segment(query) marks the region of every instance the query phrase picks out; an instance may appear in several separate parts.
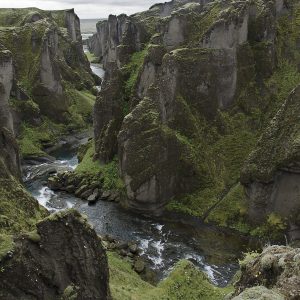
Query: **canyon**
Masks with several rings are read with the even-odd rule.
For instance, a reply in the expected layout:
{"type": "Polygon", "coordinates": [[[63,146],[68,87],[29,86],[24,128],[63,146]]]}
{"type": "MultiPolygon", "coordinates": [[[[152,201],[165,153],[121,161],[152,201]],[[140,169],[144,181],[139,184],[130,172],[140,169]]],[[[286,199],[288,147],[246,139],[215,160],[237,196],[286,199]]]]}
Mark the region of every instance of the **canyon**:
{"type": "Polygon", "coordinates": [[[36,8],[0,10],[0,298],[7,299],[291,299],[299,298],[299,243],[300,233],[299,128],[300,74],[299,70],[300,6],[297,0],[247,1],[174,0],[153,6],[149,10],[131,15],[110,16],[96,24],[95,35],[82,35],[79,19],[74,10],[44,11],[36,8]],[[282,245],[264,247],[265,243],[282,245]]]}

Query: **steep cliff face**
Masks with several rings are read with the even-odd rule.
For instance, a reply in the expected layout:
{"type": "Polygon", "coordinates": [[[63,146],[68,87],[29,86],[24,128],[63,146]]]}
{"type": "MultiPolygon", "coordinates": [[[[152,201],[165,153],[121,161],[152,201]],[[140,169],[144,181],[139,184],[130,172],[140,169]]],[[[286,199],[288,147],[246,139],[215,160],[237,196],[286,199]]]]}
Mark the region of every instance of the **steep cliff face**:
{"type": "Polygon", "coordinates": [[[0,35],[1,43],[12,53],[15,69],[14,85],[11,92],[10,103],[13,109],[15,128],[21,143],[21,151],[24,157],[42,154],[41,140],[54,140],[61,132],[86,127],[88,122],[90,122],[94,98],[92,91],[96,79],[91,70],[87,59],[83,51],[79,19],[73,10],[61,11],[44,11],[33,8],[26,9],[0,9],[0,35]],[[41,126],[45,127],[38,131],[45,135],[35,142],[31,140],[28,131],[32,131],[41,126]],[[62,124],[59,131],[53,122],[62,124]],[[30,144],[35,145],[33,149],[30,144]],[[54,136],[51,132],[55,132],[54,136]]]}
{"type": "Polygon", "coordinates": [[[242,174],[242,182],[245,186],[249,204],[249,213],[252,220],[260,222],[272,213],[276,213],[282,217],[288,219],[292,229],[290,233],[294,238],[300,238],[299,231],[300,226],[299,221],[299,198],[300,184],[299,165],[300,161],[299,140],[299,115],[300,87],[298,86],[290,95],[269,125],[259,141],[256,148],[251,154],[245,165],[242,174]]]}
{"type": "MultiPolygon", "coordinates": [[[[55,28],[48,28],[43,40],[32,40],[22,36],[23,30],[29,30],[30,34],[34,34],[35,30],[26,26],[15,30],[17,34],[11,35],[11,28],[7,29],[9,33],[2,41],[7,45],[9,40],[14,43],[24,42],[20,47],[26,47],[26,42],[36,48],[41,42],[41,51],[35,60],[27,61],[29,53],[10,51],[0,44],[0,268],[1,272],[0,299],[111,299],[108,284],[108,269],[106,256],[100,241],[95,232],[79,213],[72,211],[49,217],[47,212],[25,189],[20,181],[19,148],[16,139],[11,103],[11,96],[16,97],[16,101],[30,102],[28,91],[23,89],[21,85],[31,76],[25,72],[32,70],[30,64],[35,63],[40,67],[36,73],[40,80],[37,84],[41,84],[46,90],[52,92],[56,97],[62,90],[61,80],[52,61],[51,51],[57,50],[58,35],[55,28]]],[[[33,14],[28,17],[26,13],[26,22],[39,22],[40,14],[33,14]]],[[[42,25],[49,27],[46,20],[42,25]]],[[[6,29],[0,29],[2,35],[6,29]]]]}
{"type": "MultiPolygon", "coordinates": [[[[147,203],[152,204],[151,211],[163,207],[171,198],[195,189],[209,180],[209,175],[199,161],[202,152],[196,153],[189,139],[197,138],[196,134],[200,134],[198,130],[202,118],[208,121],[215,118],[219,108],[228,105],[233,99],[236,81],[236,68],[234,56],[229,52],[223,50],[209,51],[201,49],[179,49],[163,57],[160,72],[156,74],[158,80],[152,83],[157,88],[149,91],[149,97],[144,97],[133,110],[124,120],[118,137],[121,171],[126,183],[128,197],[135,205],[129,205],[138,208],[146,209],[147,203]],[[210,89],[209,86],[215,86],[215,89],[210,89]],[[209,71],[210,77],[206,78],[209,71]]],[[[145,92],[146,86],[142,88],[145,92]]],[[[147,83],[151,83],[148,78],[147,83]]]]}
{"type": "MultiPolygon", "coordinates": [[[[120,172],[126,185],[127,199],[124,204],[136,210],[159,213],[168,203],[168,208],[188,212],[223,225],[250,230],[245,224],[252,217],[251,206],[248,214],[248,203],[239,180],[242,167],[263,129],[280,108],[290,92],[299,82],[299,58],[297,54],[299,30],[297,26],[299,7],[296,1],[251,2],[211,1],[173,1],[169,3],[153,6],[150,10],[131,16],[112,17],[101,25],[102,30],[97,33],[97,44],[102,50],[97,53],[104,61],[107,72],[103,90],[97,98],[94,114],[95,125],[96,155],[102,162],[107,163],[115,156],[119,156],[120,172]],[[122,29],[113,31],[107,29],[113,24],[114,28],[122,27],[122,29]]],[[[266,222],[267,214],[262,212],[261,222],[266,222]]]]}
{"type": "Polygon", "coordinates": [[[1,130],[0,137],[0,155],[2,160],[12,174],[18,177],[20,176],[19,167],[19,157],[18,148],[15,139],[13,124],[13,120],[10,109],[9,104],[10,95],[13,83],[14,75],[12,56],[11,52],[6,49],[0,45],[0,111],[0,126],[1,130]]]}

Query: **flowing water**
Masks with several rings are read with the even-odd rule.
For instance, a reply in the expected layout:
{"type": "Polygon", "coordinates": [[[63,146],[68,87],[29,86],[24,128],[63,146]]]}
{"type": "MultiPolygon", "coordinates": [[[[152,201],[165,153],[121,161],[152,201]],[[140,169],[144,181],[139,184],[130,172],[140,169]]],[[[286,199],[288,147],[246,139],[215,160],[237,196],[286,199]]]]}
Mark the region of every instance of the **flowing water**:
{"type": "MultiPolygon", "coordinates": [[[[116,203],[99,201],[91,207],[84,201],[64,192],[55,192],[48,188],[46,184],[47,178],[56,172],[74,170],[78,163],[76,152],[79,145],[86,143],[89,136],[87,133],[73,137],[71,142],[67,139],[61,143],[61,147],[51,153],[57,160],[36,164],[32,163],[23,166],[24,180],[27,188],[38,201],[51,212],[55,212],[69,208],[74,208],[87,215],[98,234],[103,235],[107,234],[119,240],[137,242],[142,250],[144,256],[150,262],[151,268],[157,272],[159,278],[165,277],[170,271],[176,262],[181,259],[188,259],[208,274],[212,282],[220,286],[226,285],[238,268],[237,259],[240,255],[243,248],[242,241],[239,237],[230,235],[210,226],[195,222],[188,224],[175,221],[167,221],[146,217],[126,211],[116,203]]],[[[100,65],[94,64],[92,68],[93,72],[103,78],[104,72],[100,65]]]]}

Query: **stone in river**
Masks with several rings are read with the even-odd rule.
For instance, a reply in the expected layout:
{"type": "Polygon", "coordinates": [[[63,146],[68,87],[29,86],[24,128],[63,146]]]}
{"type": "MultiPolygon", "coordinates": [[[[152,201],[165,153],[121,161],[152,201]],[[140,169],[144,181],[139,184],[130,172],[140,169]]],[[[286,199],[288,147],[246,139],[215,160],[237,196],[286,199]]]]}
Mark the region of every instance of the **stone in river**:
{"type": "Polygon", "coordinates": [[[97,201],[98,199],[99,193],[99,189],[95,189],[91,195],[87,198],[87,201],[93,203],[97,201]]]}

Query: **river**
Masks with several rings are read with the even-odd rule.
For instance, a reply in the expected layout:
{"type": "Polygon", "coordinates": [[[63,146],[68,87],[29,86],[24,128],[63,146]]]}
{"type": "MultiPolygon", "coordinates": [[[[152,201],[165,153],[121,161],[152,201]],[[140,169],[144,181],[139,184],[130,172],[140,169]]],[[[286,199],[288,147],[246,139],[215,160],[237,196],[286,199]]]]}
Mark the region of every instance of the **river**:
{"type": "MultiPolygon", "coordinates": [[[[83,133],[61,141],[61,145],[51,153],[57,160],[38,163],[28,163],[23,166],[24,181],[28,190],[38,201],[41,205],[45,207],[52,213],[69,208],[74,208],[87,215],[98,234],[103,235],[107,234],[119,240],[137,242],[142,250],[143,255],[150,263],[151,267],[157,274],[160,279],[166,276],[179,259],[189,259],[206,273],[214,284],[221,286],[225,286],[235,273],[238,268],[237,259],[240,255],[243,248],[242,241],[239,237],[223,232],[212,226],[199,223],[185,224],[174,221],[169,221],[150,218],[129,212],[123,209],[117,203],[99,201],[91,207],[84,201],[64,192],[53,192],[46,184],[47,179],[52,173],[73,170],[77,167],[78,161],[76,153],[79,145],[87,142],[89,134],[83,133]]],[[[91,68],[95,74],[103,78],[104,72],[100,65],[94,63],[91,68]]]]}

